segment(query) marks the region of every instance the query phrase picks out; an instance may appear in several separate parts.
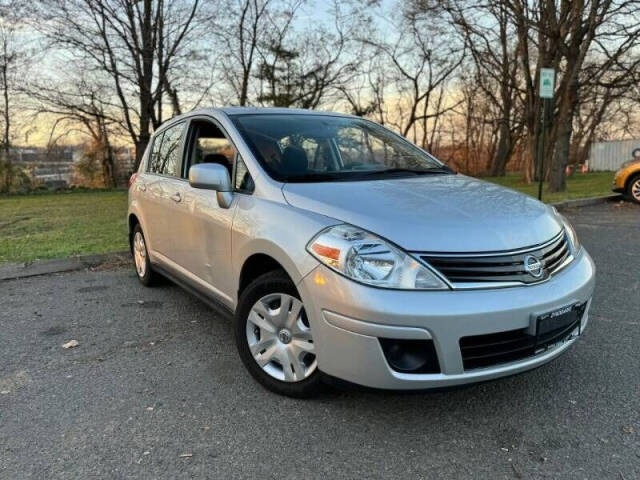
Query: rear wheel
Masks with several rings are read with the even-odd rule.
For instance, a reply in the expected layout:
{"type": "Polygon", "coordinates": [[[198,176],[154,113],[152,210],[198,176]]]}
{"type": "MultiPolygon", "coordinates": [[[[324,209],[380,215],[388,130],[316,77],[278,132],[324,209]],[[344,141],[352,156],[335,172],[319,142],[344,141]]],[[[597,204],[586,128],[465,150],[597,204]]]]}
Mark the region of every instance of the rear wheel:
{"type": "Polygon", "coordinates": [[[312,396],[322,390],[322,380],[318,371],[314,340],[304,306],[293,283],[284,271],[275,271],[263,275],[254,280],[245,290],[240,297],[235,319],[235,334],[237,347],[241,358],[246,367],[255,379],[270,390],[283,395],[302,398],[312,396]]]}
{"type": "Polygon", "coordinates": [[[631,200],[637,203],[640,203],[640,175],[636,175],[635,177],[631,178],[627,186],[627,197],[631,200]]]}
{"type": "Polygon", "coordinates": [[[136,273],[139,280],[144,286],[151,286],[157,281],[157,274],[152,269],[149,258],[145,238],[139,223],[134,228],[132,240],[132,251],[136,273]]]}

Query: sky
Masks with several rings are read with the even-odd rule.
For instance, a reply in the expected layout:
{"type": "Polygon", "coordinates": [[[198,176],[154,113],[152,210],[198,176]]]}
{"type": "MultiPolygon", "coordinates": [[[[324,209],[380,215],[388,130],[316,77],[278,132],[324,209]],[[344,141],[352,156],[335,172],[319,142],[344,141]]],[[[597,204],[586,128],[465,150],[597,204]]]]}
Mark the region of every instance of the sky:
{"type": "MultiPolygon", "coordinates": [[[[63,52],[58,52],[54,55],[43,55],[37,52],[33,52],[33,60],[29,77],[42,79],[47,77],[64,78],[65,72],[60,67],[73,62],[72,57],[64,58],[63,52]]],[[[329,12],[334,8],[334,2],[330,0],[310,0],[296,13],[296,29],[302,29],[326,19],[328,28],[333,28],[332,17],[329,12]]],[[[45,146],[49,140],[51,128],[55,120],[55,116],[39,114],[37,121],[29,128],[20,128],[21,134],[13,140],[16,145],[45,146]]],[[[30,28],[26,30],[24,38],[26,43],[37,45],[42,38],[30,28]]],[[[83,141],[84,137],[76,132],[72,131],[63,138],[62,143],[75,143],[83,141]]],[[[376,9],[377,13],[390,12],[392,6],[397,0],[379,0],[381,7],[376,9]]],[[[29,123],[31,119],[21,119],[19,123],[29,123]]],[[[378,17],[384,19],[383,14],[378,17]]]]}

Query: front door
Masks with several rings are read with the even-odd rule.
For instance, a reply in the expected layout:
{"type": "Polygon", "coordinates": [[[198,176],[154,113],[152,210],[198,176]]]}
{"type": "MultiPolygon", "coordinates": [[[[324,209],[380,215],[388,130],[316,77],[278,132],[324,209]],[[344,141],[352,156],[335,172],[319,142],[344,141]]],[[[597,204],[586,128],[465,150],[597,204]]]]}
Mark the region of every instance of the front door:
{"type": "MultiPolygon", "coordinates": [[[[176,262],[193,276],[205,288],[228,302],[231,301],[233,289],[231,263],[231,234],[233,217],[237,203],[235,199],[229,208],[219,207],[215,191],[192,188],[186,183],[182,203],[184,212],[179,229],[179,240],[175,248],[176,262]]],[[[210,119],[195,119],[190,121],[185,151],[185,165],[183,169],[183,178],[188,178],[189,167],[201,163],[216,163],[224,165],[232,176],[236,155],[236,149],[220,127],[210,119]]]]}

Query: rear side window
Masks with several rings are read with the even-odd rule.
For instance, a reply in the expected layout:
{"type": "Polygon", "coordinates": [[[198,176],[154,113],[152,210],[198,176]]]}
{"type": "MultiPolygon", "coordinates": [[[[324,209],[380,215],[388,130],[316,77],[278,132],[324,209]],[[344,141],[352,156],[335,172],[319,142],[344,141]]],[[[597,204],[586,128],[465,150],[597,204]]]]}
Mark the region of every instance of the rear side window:
{"type": "Polygon", "coordinates": [[[150,172],[169,176],[180,177],[181,164],[182,160],[182,138],[185,126],[185,123],[181,123],[167,129],[161,134],[155,138],[154,142],[149,170],[150,172]]]}

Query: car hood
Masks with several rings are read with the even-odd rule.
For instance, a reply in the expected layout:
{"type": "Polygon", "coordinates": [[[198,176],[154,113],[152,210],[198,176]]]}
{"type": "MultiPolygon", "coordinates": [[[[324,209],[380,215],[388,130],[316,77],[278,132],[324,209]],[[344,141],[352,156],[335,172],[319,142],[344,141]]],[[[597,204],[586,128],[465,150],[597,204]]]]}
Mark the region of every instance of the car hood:
{"type": "Polygon", "coordinates": [[[515,249],[540,244],[550,239],[561,231],[562,225],[550,208],[530,197],[509,189],[462,175],[432,175],[416,177],[365,181],[304,183],[288,183],[282,188],[285,199],[293,206],[325,215],[362,228],[385,238],[410,251],[437,252],[483,252],[515,249]]]}

